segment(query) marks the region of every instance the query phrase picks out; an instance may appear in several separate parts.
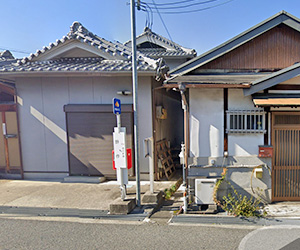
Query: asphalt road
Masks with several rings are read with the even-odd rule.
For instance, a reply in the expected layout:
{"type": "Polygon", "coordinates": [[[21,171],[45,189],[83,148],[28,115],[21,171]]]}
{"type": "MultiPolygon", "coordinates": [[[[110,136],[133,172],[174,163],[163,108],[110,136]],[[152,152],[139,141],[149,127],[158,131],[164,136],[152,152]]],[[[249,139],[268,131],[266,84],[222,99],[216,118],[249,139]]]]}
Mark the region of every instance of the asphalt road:
{"type": "Polygon", "coordinates": [[[268,249],[277,250],[281,249],[282,250],[293,250],[300,249],[300,226],[294,226],[290,225],[290,226],[284,225],[286,226],[276,226],[264,227],[256,230],[247,235],[241,242],[239,246],[239,250],[264,250],[268,249]]]}
{"type": "Polygon", "coordinates": [[[100,249],[191,249],[237,249],[242,239],[253,230],[245,228],[234,229],[234,228],[211,227],[205,226],[173,226],[161,224],[151,223],[136,225],[112,224],[107,224],[88,222],[90,223],[44,221],[13,219],[6,219],[0,218],[0,249],[100,249]]]}

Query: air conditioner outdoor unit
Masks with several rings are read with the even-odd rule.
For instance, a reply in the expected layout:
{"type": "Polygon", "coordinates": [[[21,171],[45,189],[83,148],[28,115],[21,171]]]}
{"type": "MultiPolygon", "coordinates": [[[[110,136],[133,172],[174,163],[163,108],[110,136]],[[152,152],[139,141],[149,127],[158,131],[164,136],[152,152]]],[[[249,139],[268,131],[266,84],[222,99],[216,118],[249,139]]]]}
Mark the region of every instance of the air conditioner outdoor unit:
{"type": "Polygon", "coordinates": [[[203,204],[207,205],[214,204],[216,203],[213,201],[213,193],[215,185],[216,185],[217,179],[213,178],[208,178],[210,179],[195,179],[195,203],[198,204],[203,204]]]}

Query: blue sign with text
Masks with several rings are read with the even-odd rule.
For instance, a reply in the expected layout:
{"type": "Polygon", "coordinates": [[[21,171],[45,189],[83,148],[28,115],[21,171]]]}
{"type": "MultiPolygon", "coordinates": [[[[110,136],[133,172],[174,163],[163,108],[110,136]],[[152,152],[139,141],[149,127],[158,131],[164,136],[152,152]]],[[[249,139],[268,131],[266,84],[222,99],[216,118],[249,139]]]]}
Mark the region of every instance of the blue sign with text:
{"type": "Polygon", "coordinates": [[[114,98],[113,99],[113,113],[116,114],[121,114],[121,103],[120,99],[114,98]]]}

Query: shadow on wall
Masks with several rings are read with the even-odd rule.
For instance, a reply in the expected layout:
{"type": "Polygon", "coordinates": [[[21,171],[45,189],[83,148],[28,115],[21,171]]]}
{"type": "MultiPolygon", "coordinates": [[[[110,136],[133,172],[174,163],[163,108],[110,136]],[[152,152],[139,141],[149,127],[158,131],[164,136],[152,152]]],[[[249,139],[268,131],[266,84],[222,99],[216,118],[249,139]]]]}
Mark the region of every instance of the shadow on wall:
{"type": "MultiPolygon", "coordinates": [[[[101,172],[101,166],[104,167],[100,164],[96,164],[98,163],[100,163],[95,160],[94,161],[85,156],[83,157],[81,157],[80,161],[74,154],[70,153],[70,175],[89,176],[104,176],[105,174],[101,172]]],[[[112,170],[110,174],[113,174],[113,170],[112,170]]]]}
{"type": "Polygon", "coordinates": [[[196,117],[192,116],[191,115],[190,128],[190,156],[193,157],[203,157],[205,156],[218,157],[222,156],[220,149],[223,145],[223,144],[220,139],[220,130],[214,126],[207,123],[205,127],[205,122],[203,122],[203,126],[201,128],[200,126],[200,122],[196,117]]]}
{"type": "MultiPolygon", "coordinates": [[[[262,200],[262,202],[271,203],[271,177],[270,172],[265,165],[263,168],[263,175],[261,179],[255,177],[254,173],[253,168],[240,167],[232,168],[228,168],[226,179],[230,182],[234,189],[236,189],[239,194],[245,195],[249,198],[252,196],[262,200]]],[[[218,193],[218,198],[221,199],[224,195],[228,195],[229,193],[233,194],[233,190],[232,190],[231,186],[224,182],[221,186],[218,193]]]]}
{"type": "Polygon", "coordinates": [[[61,128],[56,124],[49,119],[44,115],[38,111],[38,110],[31,106],[30,107],[30,113],[40,122],[47,128],[62,141],[66,144],[67,144],[67,138],[66,131],[61,128]]]}

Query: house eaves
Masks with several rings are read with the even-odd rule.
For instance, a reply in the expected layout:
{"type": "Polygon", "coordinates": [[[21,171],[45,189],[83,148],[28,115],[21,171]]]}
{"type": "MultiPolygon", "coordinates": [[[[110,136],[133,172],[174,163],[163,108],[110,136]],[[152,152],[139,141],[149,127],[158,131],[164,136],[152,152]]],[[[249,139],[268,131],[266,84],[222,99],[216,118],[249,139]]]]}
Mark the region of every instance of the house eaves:
{"type": "MultiPolygon", "coordinates": [[[[131,61],[117,60],[103,60],[100,58],[96,58],[62,58],[54,60],[40,61],[27,62],[20,65],[17,63],[13,63],[0,67],[0,74],[8,75],[29,74],[39,74],[46,73],[50,74],[65,73],[63,74],[70,73],[110,73],[131,73],[132,69],[132,65],[131,61]]],[[[144,62],[138,62],[137,69],[139,73],[150,73],[155,74],[155,68],[148,64],[144,62]]]]}
{"type": "Polygon", "coordinates": [[[180,82],[186,84],[230,84],[245,85],[249,85],[254,81],[263,77],[266,74],[217,74],[213,75],[189,75],[179,76],[174,78],[164,82],[168,84],[173,83],[178,83],[180,82]]]}
{"type": "Polygon", "coordinates": [[[220,45],[205,53],[194,58],[172,70],[168,72],[171,75],[183,75],[188,73],[227,53],[237,48],[258,36],[266,32],[282,23],[300,32],[300,19],[299,19],[284,11],[281,11],[273,16],[258,24],[249,29],[235,37],[220,45]]]}
{"type": "Polygon", "coordinates": [[[275,93],[277,94],[271,93],[258,93],[253,95],[252,94],[252,98],[254,105],[261,107],[299,107],[300,105],[300,95],[298,94],[294,94],[288,93],[290,94],[275,93]]]}
{"type": "Polygon", "coordinates": [[[274,86],[280,83],[288,80],[299,75],[300,75],[300,63],[296,63],[296,64],[278,71],[267,76],[252,82],[252,84],[250,88],[246,90],[244,90],[244,95],[247,96],[251,95],[263,90],[274,86]]]}

